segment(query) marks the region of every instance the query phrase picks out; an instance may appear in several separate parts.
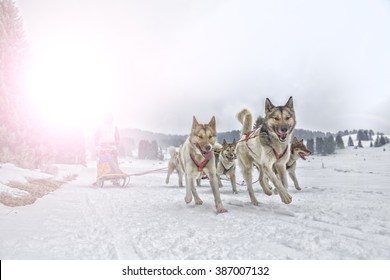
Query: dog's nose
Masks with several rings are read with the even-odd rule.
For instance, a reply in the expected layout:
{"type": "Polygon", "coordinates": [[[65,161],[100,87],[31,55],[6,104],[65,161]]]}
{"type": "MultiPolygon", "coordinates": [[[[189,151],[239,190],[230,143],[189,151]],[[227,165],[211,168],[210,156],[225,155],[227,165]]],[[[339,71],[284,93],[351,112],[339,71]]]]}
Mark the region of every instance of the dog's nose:
{"type": "Polygon", "coordinates": [[[205,144],[205,149],[206,151],[210,151],[212,148],[213,147],[209,144],[207,144],[206,146],[205,144]]]}
{"type": "Polygon", "coordinates": [[[282,133],[286,133],[288,130],[289,129],[285,126],[282,126],[280,129],[282,133]]]}

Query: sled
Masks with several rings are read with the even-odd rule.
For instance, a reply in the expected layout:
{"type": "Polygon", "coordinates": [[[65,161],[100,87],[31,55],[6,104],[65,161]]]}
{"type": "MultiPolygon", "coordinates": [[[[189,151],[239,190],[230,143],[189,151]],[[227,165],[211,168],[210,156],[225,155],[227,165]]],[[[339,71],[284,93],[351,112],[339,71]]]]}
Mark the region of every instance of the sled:
{"type": "Polygon", "coordinates": [[[119,173],[113,174],[115,173],[111,174],[108,174],[100,176],[97,180],[97,186],[99,187],[103,187],[106,181],[108,181],[112,182],[113,185],[123,187],[129,186],[128,185],[130,181],[130,176],[124,173],[119,173]]]}
{"type": "Polygon", "coordinates": [[[111,147],[105,147],[99,151],[98,155],[99,157],[97,167],[97,178],[96,185],[102,188],[107,181],[111,182],[115,186],[125,187],[129,184],[130,180],[130,176],[120,170],[117,158],[117,153],[115,148],[111,147]]]}

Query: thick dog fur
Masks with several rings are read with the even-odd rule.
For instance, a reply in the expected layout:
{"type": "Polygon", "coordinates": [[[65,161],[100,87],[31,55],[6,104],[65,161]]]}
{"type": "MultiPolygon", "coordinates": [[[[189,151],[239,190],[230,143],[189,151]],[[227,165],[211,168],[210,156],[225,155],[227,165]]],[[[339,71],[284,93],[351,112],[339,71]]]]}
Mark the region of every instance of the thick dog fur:
{"type": "Polygon", "coordinates": [[[219,186],[222,187],[222,183],[220,177],[222,175],[227,175],[229,178],[231,182],[232,188],[233,193],[237,194],[236,181],[236,174],[235,176],[236,165],[235,163],[236,155],[235,151],[237,143],[235,138],[233,142],[229,144],[224,139],[219,155],[217,163],[217,177],[219,182],[219,186]]]}
{"type": "Polygon", "coordinates": [[[290,157],[290,143],[291,135],[296,123],[292,96],[284,106],[274,106],[271,101],[267,98],[265,104],[265,117],[263,123],[256,129],[251,131],[253,119],[252,115],[246,108],[237,114],[237,118],[243,125],[242,132],[242,136],[236,147],[236,152],[239,164],[243,173],[244,180],[245,180],[250,198],[252,204],[257,205],[259,204],[254,194],[252,183],[252,170],[254,164],[259,170],[259,180],[265,194],[272,195],[272,192],[266,178],[267,176],[276,188],[283,202],[287,204],[291,203],[292,198],[287,191],[288,183],[287,185],[286,165],[290,157]],[[274,166],[280,176],[277,176],[273,170],[274,166]]]}
{"type": "Polygon", "coordinates": [[[296,167],[296,161],[300,158],[306,161],[306,157],[310,155],[311,151],[307,148],[303,142],[303,140],[298,140],[295,136],[291,143],[291,147],[290,149],[291,153],[290,158],[286,165],[286,168],[288,172],[291,179],[293,180],[295,188],[298,190],[301,190],[295,173],[296,167]]]}
{"type": "Polygon", "coordinates": [[[175,147],[171,146],[168,150],[170,155],[170,159],[168,163],[168,171],[166,179],[166,184],[170,183],[169,182],[170,175],[175,171],[177,172],[179,180],[179,187],[183,187],[183,183],[182,179],[183,175],[183,171],[179,161],[179,153],[177,152],[175,147]]]}
{"type": "Polygon", "coordinates": [[[214,197],[217,214],[218,213],[228,212],[223,206],[220,196],[216,172],[215,157],[213,151],[213,146],[216,142],[217,138],[216,125],[216,121],[214,115],[208,124],[199,124],[194,115],[191,133],[181,147],[179,153],[180,163],[185,174],[186,186],[186,190],[185,203],[191,203],[193,196],[196,205],[201,205],[203,202],[198,195],[195,184],[195,180],[199,178],[203,171],[208,176],[214,197]],[[207,162],[202,168],[197,166],[207,162]]]}

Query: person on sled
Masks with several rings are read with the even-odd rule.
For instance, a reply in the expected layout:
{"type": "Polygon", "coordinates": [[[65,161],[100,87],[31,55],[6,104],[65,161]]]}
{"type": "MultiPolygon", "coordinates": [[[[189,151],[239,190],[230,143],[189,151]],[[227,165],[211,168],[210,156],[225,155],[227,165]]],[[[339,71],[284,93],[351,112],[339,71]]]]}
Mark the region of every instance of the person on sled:
{"type": "Polygon", "coordinates": [[[123,173],[119,170],[118,159],[118,152],[120,140],[118,128],[114,125],[113,121],[113,117],[111,114],[107,114],[104,118],[102,125],[97,129],[95,136],[95,145],[96,151],[98,158],[98,162],[97,179],[104,175],[119,173],[123,173]]]}

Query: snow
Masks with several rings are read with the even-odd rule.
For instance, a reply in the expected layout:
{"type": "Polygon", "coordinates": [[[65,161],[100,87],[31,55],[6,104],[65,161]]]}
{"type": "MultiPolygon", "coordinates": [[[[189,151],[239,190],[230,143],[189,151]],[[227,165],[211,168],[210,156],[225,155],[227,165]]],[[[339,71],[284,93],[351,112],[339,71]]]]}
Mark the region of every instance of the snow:
{"type": "MultiPolygon", "coordinates": [[[[94,162],[90,162],[87,167],[75,166],[58,166],[58,174],[78,173],[77,178],[28,206],[8,207],[0,204],[0,259],[73,259],[78,260],[123,259],[159,260],[220,259],[298,259],[390,259],[390,223],[389,219],[390,179],[390,146],[386,145],[386,151],[381,148],[347,148],[329,156],[310,156],[307,161],[298,161],[297,175],[303,191],[296,191],[291,181],[289,191],[294,201],[288,205],[283,204],[278,195],[266,196],[257,182],[254,187],[260,203],[258,207],[251,205],[245,186],[237,186],[238,194],[232,193],[229,181],[223,179],[224,187],[220,189],[222,201],[229,212],[216,215],[213,196],[207,181],[203,180],[198,192],[205,204],[199,206],[184,203],[185,189],[178,187],[177,173],[172,175],[169,184],[165,184],[167,161],[154,161],[121,159],[121,169],[130,174],[140,174],[132,177],[129,186],[125,188],[108,185],[103,188],[92,186],[95,177],[96,167],[94,162]],[[139,173],[150,170],[156,171],[145,175],[139,173]]],[[[23,170],[9,164],[2,164],[0,170],[0,192],[8,192],[7,182],[48,175],[35,170],[23,170]]],[[[242,177],[238,169],[238,182],[242,183],[242,177]]]]}

